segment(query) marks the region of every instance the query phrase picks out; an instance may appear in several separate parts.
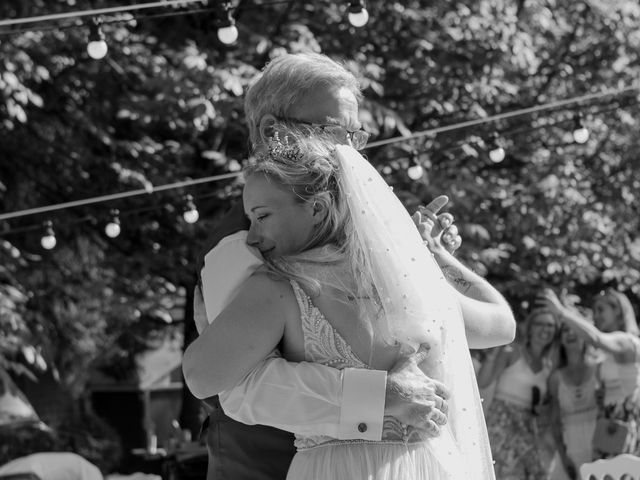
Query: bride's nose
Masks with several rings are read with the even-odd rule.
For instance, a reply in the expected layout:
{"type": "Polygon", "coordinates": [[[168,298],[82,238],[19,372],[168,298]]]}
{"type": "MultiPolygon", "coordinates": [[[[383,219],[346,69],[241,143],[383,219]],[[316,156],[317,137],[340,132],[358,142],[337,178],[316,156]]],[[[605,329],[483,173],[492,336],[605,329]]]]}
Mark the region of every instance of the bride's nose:
{"type": "Polygon", "coordinates": [[[246,240],[246,242],[249,246],[258,248],[261,242],[261,237],[256,230],[256,228],[252,225],[249,229],[248,234],[246,240]]]}

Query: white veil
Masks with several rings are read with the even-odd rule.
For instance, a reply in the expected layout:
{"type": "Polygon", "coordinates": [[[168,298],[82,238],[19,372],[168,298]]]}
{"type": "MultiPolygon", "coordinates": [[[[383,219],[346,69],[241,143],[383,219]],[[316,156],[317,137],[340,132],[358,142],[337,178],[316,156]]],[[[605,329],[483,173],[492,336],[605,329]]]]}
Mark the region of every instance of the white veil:
{"type": "Polygon", "coordinates": [[[441,271],[423,241],[412,219],[402,204],[373,166],[351,147],[340,145],[335,148],[340,170],[340,189],[345,196],[351,216],[358,249],[364,253],[365,277],[371,279],[384,314],[379,317],[383,323],[382,329],[390,338],[416,350],[421,343],[430,346],[429,358],[420,366],[429,376],[443,382],[450,391],[448,422],[439,436],[430,441],[438,459],[454,480],[494,480],[494,474],[488,438],[478,388],[466,338],[462,316],[453,288],[446,282],[441,271]]]}

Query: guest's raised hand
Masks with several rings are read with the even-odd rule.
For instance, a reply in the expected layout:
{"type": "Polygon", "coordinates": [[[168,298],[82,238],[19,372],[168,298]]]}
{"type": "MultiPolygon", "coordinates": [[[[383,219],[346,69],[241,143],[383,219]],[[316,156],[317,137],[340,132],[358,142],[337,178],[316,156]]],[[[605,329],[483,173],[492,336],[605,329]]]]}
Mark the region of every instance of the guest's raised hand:
{"type": "Polygon", "coordinates": [[[445,385],[425,375],[419,367],[429,353],[428,347],[423,346],[416,352],[402,355],[388,374],[385,404],[385,415],[392,415],[403,423],[423,430],[433,437],[439,435],[440,429],[447,421],[448,405],[447,400],[450,395],[445,385]]]}
{"type": "Polygon", "coordinates": [[[550,311],[555,314],[558,314],[561,318],[561,314],[566,307],[565,307],[556,293],[552,290],[546,287],[537,297],[535,302],[536,306],[550,311]]]}

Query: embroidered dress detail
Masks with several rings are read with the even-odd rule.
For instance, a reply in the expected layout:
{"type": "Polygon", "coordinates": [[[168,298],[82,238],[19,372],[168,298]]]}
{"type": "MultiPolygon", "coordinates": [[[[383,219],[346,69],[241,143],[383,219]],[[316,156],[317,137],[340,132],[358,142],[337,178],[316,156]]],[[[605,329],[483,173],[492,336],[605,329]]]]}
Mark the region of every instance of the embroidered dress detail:
{"type": "Polygon", "coordinates": [[[352,352],[350,346],[325,318],[323,314],[313,304],[310,297],[303,290],[297,282],[291,280],[291,284],[295,294],[301,313],[302,328],[304,335],[304,344],[306,360],[321,363],[336,368],[352,367],[357,368],[370,368],[352,352]]]}
{"type": "MultiPolygon", "coordinates": [[[[335,328],[330,324],[297,282],[291,279],[291,284],[300,309],[305,351],[305,360],[322,364],[339,369],[348,368],[370,368],[353,353],[351,348],[335,328]]],[[[404,424],[394,417],[390,416],[384,416],[383,423],[382,443],[396,443],[404,444],[424,442],[428,437],[426,433],[404,424]]],[[[322,436],[313,437],[297,437],[295,444],[299,451],[325,445],[353,443],[371,443],[378,444],[382,442],[376,442],[364,440],[338,440],[322,436]]]]}

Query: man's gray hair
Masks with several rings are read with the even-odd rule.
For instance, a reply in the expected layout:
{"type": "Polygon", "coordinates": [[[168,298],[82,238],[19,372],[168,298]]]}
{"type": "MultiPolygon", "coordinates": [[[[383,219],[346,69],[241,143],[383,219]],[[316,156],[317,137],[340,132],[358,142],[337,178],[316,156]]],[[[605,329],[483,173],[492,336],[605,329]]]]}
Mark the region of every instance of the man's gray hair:
{"type": "Polygon", "coordinates": [[[360,101],[361,95],[359,83],[355,76],[344,67],[325,55],[313,53],[283,54],[270,61],[247,91],[244,106],[246,119],[249,129],[250,139],[252,147],[256,147],[264,142],[260,129],[260,122],[265,115],[270,114],[279,119],[287,119],[290,109],[294,106],[310,92],[319,87],[334,86],[338,88],[348,88],[360,101]]]}

